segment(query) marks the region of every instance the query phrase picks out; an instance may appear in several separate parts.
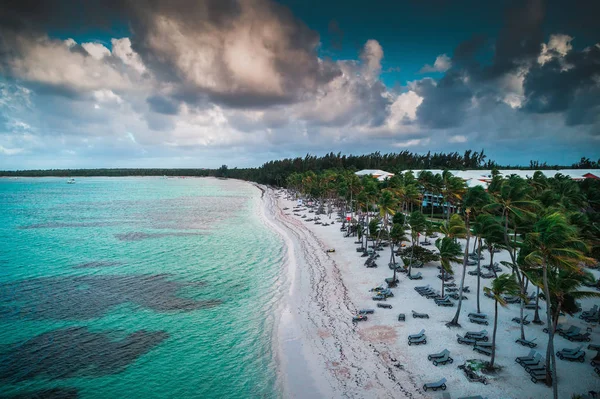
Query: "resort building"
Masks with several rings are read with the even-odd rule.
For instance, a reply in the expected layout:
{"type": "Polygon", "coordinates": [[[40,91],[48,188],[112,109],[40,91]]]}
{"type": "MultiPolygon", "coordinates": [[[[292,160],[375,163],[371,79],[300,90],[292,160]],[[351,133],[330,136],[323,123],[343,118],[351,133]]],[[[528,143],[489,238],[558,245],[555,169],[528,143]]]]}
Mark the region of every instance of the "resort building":
{"type": "Polygon", "coordinates": [[[358,176],[361,176],[370,175],[376,178],[380,181],[383,181],[388,178],[394,176],[394,174],[392,173],[381,170],[365,169],[354,173],[358,176]]]}

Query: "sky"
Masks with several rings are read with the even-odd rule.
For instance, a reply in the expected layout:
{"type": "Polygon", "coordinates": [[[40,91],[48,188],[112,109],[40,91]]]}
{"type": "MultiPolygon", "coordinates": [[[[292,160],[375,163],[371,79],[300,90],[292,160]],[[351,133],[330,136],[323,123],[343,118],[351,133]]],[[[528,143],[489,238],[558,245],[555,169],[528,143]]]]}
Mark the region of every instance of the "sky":
{"type": "Polygon", "coordinates": [[[482,150],[499,164],[528,165],[530,160],[569,165],[584,157],[600,159],[600,3],[587,0],[456,1],[444,0],[377,1],[249,0],[100,0],[74,1],[4,0],[0,12],[0,169],[131,167],[254,167],[272,159],[329,153],[358,154],[409,150],[416,153],[482,150]]]}

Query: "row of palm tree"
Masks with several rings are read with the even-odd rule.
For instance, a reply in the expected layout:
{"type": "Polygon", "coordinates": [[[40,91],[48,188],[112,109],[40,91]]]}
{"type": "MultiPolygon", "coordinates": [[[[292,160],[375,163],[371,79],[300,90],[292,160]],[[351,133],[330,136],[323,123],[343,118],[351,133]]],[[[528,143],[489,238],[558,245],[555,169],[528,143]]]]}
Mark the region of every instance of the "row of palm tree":
{"type": "MultiPolygon", "coordinates": [[[[442,277],[449,273],[453,275],[453,264],[462,264],[462,278],[460,283],[457,312],[447,326],[460,326],[465,271],[470,252],[477,254],[479,272],[481,265],[481,251],[488,250],[490,258],[490,269],[495,271],[493,260],[496,250],[507,250],[510,260],[502,263],[509,268],[510,274],[498,275],[486,289],[495,301],[495,309],[492,357],[489,366],[494,368],[498,305],[505,306],[504,295],[516,295],[520,297],[520,316],[522,320],[529,284],[537,289],[536,305],[542,297],[546,304],[546,322],[548,330],[547,361],[547,382],[552,384],[555,399],[557,392],[556,364],[554,354],[554,332],[560,312],[571,314],[577,311],[576,299],[600,295],[596,292],[580,291],[581,284],[591,282],[583,266],[598,263],[600,248],[600,182],[586,181],[576,182],[565,176],[546,177],[539,171],[526,180],[515,175],[503,177],[495,170],[487,191],[481,187],[467,188],[463,180],[446,171],[438,175],[424,170],[416,177],[409,171],[380,182],[369,176],[359,178],[352,172],[329,172],[320,174],[310,172],[290,175],[287,187],[325,202],[331,201],[351,217],[351,222],[366,240],[371,237],[375,246],[385,238],[394,246],[410,240],[412,250],[407,273],[411,273],[413,251],[419,244],[419,235],[436,229],[444,235],[434,243],[439,252],[442,277]],[[430,193],[432,209],[428,222],[423,214],[423,198],[430,193]],[[434,198],[439,198],[438,209],[445,213],[443,221],[433,217],[434,198]],[[466,239],[465,248],[461,247],[457,239],[466,239]]],[[[477,311],[480,312],[481,281],[477,276],[477,311]]],[[[390,262],[396,264],[393,247],[390,262]]],[[[525,331],[521,323],[521,338],[525,339],[525,331]]],[[[537,311],[535,321],[542,322],[537,311]]],[[[444,294],[444,278],[442,278],[442,297],[444,294]]]]}

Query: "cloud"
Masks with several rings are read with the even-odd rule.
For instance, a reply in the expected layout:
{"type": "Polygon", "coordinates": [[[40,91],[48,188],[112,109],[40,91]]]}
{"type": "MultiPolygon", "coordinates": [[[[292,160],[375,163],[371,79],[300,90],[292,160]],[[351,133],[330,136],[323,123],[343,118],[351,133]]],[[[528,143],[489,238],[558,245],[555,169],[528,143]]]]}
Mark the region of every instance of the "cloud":
{"type": "MultiPolygon", "coordinates": [[[[111,51],[102,44],[100,43],[83,43],[81,46],[88,52],[90,56],[97,60],[100,60],[105,57],[110,55],[111,51]]],[[[65,43],[70,48],[76,45],[76,42],[72,39],[65,43]]]]}
{"type": "Polygon", "coordinates": [[[421,68],[420,73],[441,72],[445,72],[451,68],[452,62],[450,58],[446,54],[442,54],[437,56],[433,66],[427,64],[421,68]]]}
{"type": "Polygon", "coordinates": [[[467,137],[463,135],[454,135],[456,136],[451,136],[448,140],[448,142],[453,143],[464,143],[468,141],[467,137]]]}

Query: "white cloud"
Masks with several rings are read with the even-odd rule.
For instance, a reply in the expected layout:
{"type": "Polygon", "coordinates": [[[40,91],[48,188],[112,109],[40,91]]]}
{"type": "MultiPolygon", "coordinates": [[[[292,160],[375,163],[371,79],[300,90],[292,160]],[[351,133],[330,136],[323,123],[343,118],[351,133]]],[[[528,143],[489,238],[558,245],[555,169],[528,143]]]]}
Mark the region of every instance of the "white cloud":
{"type": "Polygon", "coordinates": [[[0,146],[0,153],[4,154],[9,156],[18,154],[24,151],[23,150],[22,148],[6,148],[1,145],[0,146]]]}
{"type": "Polygon", "coordinates": [[[100,43],[88,42],[90,43],[83,43],[82,46],[91,56],[97,60],[100,60],[107,56],[111,54],[110,50],[100,43]]]}
{"type": "MultiPolygon", "coordinates": [[[[542,43],[542,49],[540,54],[538,57],[538,63],[542,65],[550,60],[555,57],[564,57],[572,48],[571,41],[574,39],[571,36],[562,34],[555,34],[551,35],[548,43],[542,43]]],[[[568,66],[563,67],[568,69],[568,66]]]]}
{"type": "Polygon", "coordinates": [[[456,136],[451,136],[448,140],[448,142],[453,143],[464,143],[468,141],[467,137],[463,135],[454,135],[456,136]]]}
{"type": "Polygon", "coordinates": [[[125,65],[129,66],[141,74],[145,72],[146,68],[142,61],[140,57],[131,47],[131,42],[129,38],[125,37],[120,39],[111,39],[112,49],[112,54],[116,57],[120,59],[125,65]]]}
{"type": "Polygon", "coordinates": [[[437,56],[433,66],[427,64],[421,68],[420,73],[443,72],[444,72],[450,69],[452,65],[451,59],[446,54],[442,54],[437,56]]]}

